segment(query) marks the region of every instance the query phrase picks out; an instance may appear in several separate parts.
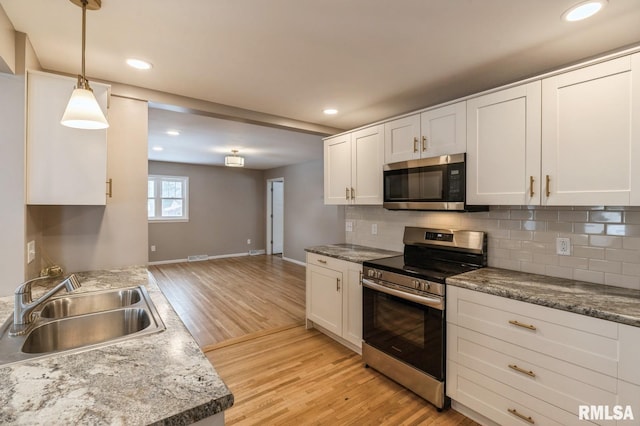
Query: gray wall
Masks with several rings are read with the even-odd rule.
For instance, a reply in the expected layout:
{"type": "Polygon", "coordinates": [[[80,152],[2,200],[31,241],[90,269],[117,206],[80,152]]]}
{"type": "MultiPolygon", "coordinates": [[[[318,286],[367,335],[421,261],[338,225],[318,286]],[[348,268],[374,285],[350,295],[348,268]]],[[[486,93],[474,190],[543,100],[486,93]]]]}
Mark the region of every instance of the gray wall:
{"type": "Polygon", "coordinates": [[[25,210],[24,203],[25,195],[24,174],[25,102],[25,84],[24,77],[12,76],[0,73],[0,190],[3,200],[0,212],[0,268],[2,275],[0,282],[0,296],[10,295],[23,280],[25,273],[25,210]]]}
{"type": "MultiPolygon", "coordinates": [[[[345,241],[345,211],[344,206],[324,205],[323,174],[323,159],[313,161],[269,170],[265,171],[265,189],[267,180],[282,177],[284,178],[284,238],[283,257],[305,262],[305,255],[304,248],[315,245],[340,243],[345,241]]],[[[266,223],[266,215],[263,222],[266,223]]]]}
{"type": "Polygon", "coordinates": [[[243,253],[253,250],[265,249],[265,188],[262,171],[234,168],[149,161],[149,174],[181,176],[189,176],[189,222],[149,223],[149,246],[155,245],[157,251],[148,253],[150,262],[185,259],[190,255],[203,255],[214,256],[243,253]],[[251,239],[251,244],[247,244],[247,239],[251,239]]]}

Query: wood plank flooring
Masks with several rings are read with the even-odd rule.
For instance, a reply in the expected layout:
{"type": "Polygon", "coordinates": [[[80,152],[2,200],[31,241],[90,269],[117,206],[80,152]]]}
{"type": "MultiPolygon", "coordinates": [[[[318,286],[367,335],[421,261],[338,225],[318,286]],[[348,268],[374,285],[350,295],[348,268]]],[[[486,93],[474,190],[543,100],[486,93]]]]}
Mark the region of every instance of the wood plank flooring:
{"type": "Polygon", "coordinates": [[[470,426],[476,423],[453,410],[438,413],[433,406],[374,370],[364,368],[360,356],[319,332],[304,329],[305,282],[305,268],[272,256],[251,256],[178,264],[149,266],[163,292],[235,396],[234,406],[225,411],[226,425],[416,425],[470,426]]]}
{"type": "Polygon", "coordinates": [[[262,331],[300,323],[304,320],[305,310],[305,267],[283,260],[279,257],[262,255],[219,259],[197,262],[155,265],[149,267],[159,286],[198,343],[202,347],[262,331]]]}

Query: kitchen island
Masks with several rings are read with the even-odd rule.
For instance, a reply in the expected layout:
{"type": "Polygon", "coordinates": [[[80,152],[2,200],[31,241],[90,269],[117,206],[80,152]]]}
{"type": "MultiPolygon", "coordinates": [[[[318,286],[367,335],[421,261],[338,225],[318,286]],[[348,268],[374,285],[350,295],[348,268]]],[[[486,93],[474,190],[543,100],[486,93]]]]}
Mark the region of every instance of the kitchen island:
{"type": "MultiPolygon", "coordinates": [[[[166,328],[162,331],[79,352],[60,353],[7,365],[0,366],[0,424],[114,424],[141,425],[145,424],[176,425],[190,424],[204,419],[209,424],[224,424],[223,411],[233,405],[233,395],[206,358],[144,266],[76,274],[83,286],[73,293],[145,285],[166,328]]],[[[0,319],[4,320],[13,313],[13,297],[2,297],[0,301],[0,319]]],[[[34,299],[38,296],[34,285],[34,299]]]]}

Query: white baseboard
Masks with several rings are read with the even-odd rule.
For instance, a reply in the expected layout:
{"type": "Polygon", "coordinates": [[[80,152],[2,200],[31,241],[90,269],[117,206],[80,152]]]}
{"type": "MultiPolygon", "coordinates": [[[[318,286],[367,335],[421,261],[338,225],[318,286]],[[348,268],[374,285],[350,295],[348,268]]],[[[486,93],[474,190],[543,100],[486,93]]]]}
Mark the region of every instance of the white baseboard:
{"type": "Polygon", "coordinates": [[[294,259],[285,257],[283,255],[282,259],[285,261],[286,261],[300,265],[306,267],[306,263],[304,262],[299,261],[294,259]]]}
{"type": "MultiPolygon", "coordinates": [[[[148,265],[158,265],[167,264],[180,263],[184,263],[188,262],[188,258],[178,259],[158,261],[148,262],[148,265]]],[[[218,255],[213,256],[209,256],[206,260],[210,260],[223,258],[238,257],[247,256],[250,254],[247,252],[243,253],[237,253],[218,255]]]]}

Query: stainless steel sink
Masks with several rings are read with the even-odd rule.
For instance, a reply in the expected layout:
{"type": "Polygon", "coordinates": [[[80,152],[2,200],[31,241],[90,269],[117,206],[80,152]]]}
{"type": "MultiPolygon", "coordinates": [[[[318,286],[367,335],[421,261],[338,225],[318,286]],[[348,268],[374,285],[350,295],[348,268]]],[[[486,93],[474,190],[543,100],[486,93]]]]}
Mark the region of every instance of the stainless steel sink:
{"type": "Polygon", "coordinates": [[[0,329],[0,365],[66,352],[78,351],[96,347],[161,331],[166,329],[145,288],[141,286],[122,289],[82,293],[54,298],[44,304],[34,315],[33,326],[22,336],[9,336],[9,329],[14,321],[11,315],[0,329]]]}
{"type": "Polygon", "coordinates": [[[128,289],[96,293],[87,293],[56,298],[45,303],[40,313],[40,317],[45,318],[62,318],[66,317],[106,311],[133,305],[141,301],[141,293],[139,288],[128,289]]]}
{"type": "Polygon", "coordinates": [[[96,314],[67,318],[63,320],[50,322],[35,328],[28,334],[22,347],[22,352],[37,354],[62,351],[101,343],[142,331],[149,326],[151,322],[148,313],[143,309],[120,309],[96,314]]]}

